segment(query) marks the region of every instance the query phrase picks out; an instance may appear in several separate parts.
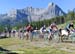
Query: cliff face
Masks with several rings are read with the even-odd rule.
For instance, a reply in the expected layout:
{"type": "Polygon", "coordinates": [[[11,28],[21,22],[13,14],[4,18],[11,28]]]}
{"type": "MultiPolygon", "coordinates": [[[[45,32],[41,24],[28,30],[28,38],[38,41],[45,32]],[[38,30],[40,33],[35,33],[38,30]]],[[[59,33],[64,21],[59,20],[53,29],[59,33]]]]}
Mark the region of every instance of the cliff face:
{"type": "Polygon", "coordinates": [[[62,11],[62,9],[58,7],[58,6],[53,3],[49,3],[48,7],[46,8],[39,8],[27,7],[23,9],[14,9],[10,11],[6,14],[4,14],[0,15],[0,19],[1,21],[0,22],[6,21],[7,20],[11,20],[9,21],[13,24],[16,24],[16,22],[22,23],[25,22],[29,22],[42,20],[46,19],[50,19],[57,16],[64,15],[66,14],[62,11]]]}
{"type": "Polygon", "coordinates": [[[37,21],[46,19],[50,19],[57,16],[65,15],[65,14],[62,9],[53,3],[50,3],[47,8],[43,9],[44,8],[35,8],[29,7],[27,8],[28,14],[28,16],[29,20],[27,20],[31,22],[32,21],[37,21]]]}

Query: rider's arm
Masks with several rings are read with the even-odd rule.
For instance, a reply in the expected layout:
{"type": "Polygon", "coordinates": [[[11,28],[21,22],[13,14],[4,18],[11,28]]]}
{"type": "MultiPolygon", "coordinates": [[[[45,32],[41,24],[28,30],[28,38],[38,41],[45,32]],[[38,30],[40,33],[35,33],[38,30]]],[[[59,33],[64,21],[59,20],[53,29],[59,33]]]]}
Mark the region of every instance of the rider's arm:
{"type": "Polygon", "coordinates": [[[73,24],[73,28],[74,30],[74,26],[73,24]]]}
{"type": "Polygon", "coordinates": [[[57,24],[56,27],[58,30],[57,24]]]}
{"type": "Polygon", "coordinates": [[[69,23],[66,28],[69,29],[69,23]]]}

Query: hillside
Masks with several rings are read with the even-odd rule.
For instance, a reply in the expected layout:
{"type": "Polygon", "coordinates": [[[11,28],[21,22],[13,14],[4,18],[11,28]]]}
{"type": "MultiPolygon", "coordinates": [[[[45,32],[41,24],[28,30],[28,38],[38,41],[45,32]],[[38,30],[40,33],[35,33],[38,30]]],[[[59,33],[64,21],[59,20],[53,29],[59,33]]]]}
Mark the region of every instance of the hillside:
{"type": "Polygon", "coordinates": [[[11,26],[12,25],[16,25],[20,23],[21,24],[35,21],[39,21],[47,19],[50,19],[57,16],[65,15],[65,12],[57,5],[53,3],[49,3],[47,7],[48,8],[38,8],[28,7],[20,9],[12,9],[8,12],[5,14],[0,14],[0,24],[4,24],[4,25],[8,23],[10,21],[11,26]],[[8,20],[9,20],[9,21],[8,22],[8,20]]]}

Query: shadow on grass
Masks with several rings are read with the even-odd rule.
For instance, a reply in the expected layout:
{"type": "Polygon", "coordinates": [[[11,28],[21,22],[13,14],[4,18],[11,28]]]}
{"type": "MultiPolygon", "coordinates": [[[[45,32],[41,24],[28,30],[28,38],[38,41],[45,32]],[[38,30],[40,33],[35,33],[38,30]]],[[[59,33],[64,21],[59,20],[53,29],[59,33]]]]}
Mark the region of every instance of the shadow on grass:
{"type": "Polygon", "coordinates": [[[0,54],[17,54],[19,53],[15,53],[5,49],[4,50],[1,46],[0,48],[0,54]]]}

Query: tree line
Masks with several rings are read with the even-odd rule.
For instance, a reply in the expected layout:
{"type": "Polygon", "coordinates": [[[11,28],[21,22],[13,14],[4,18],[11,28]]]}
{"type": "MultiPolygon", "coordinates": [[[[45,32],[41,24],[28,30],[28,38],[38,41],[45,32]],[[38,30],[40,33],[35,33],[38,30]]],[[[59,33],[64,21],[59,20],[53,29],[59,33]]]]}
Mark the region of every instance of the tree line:
{"type": "Polygon", "coordinates": [[[65,15],[61,16],[57,16],[53,18],[45,20],[47,19],[42,20],[44,21],[32,22],[31,21],[31,25],[36,26],[39,28],[45,24],[47,26],[49,26],[52,22],[56,22],[57,25],[65,23],[72,20],[74,21],[75,19],[75,11],[73,10],[74,11],[70,11],[65,15]]]}

